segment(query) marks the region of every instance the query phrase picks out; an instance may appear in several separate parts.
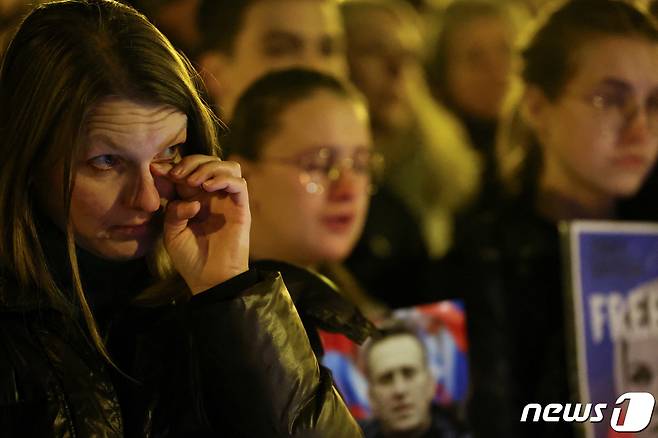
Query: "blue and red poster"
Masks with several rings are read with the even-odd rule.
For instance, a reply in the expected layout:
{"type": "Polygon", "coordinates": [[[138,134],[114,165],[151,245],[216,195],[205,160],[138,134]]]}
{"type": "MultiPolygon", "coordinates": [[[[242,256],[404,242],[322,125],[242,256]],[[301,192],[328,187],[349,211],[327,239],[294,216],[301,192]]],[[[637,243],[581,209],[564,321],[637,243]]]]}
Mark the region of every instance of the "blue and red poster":
{"type": "Polygon", "coordinates": [[[571,310],[571,323],[573,363],[577,379],[577,390],[581,403],[607,404],[605,420],[599,422],[583,421],[582,426],[587,438],[634,437],[658,437],[658,419],[656,414],[644,432],[622,434],[611,431],[610,414],[618,397],[626,392],[648,392],[658,399],[658,224],[619,222],[578,221],[563,225],[567,254],[568,306],[571,310]]]}
{"type": "MultiPolygon", "coordinates": [[[[440,405],[455,407],[465,401],[468,387],[467,345],[465,313],[462,302],[456,301],[442,301],[394,311],[391,317],[403,321],[415,328],[426,347],[430,364],[430,369],[437,382],[436,402],[440,405]]],[[[324,332],[320,332],[325,352],[323,364],[331,370],[336,385],[353,415],[359,420],[368,418],[370,414],[367,383],[360,361],[360,347],[342,335],[324,332]]]]}

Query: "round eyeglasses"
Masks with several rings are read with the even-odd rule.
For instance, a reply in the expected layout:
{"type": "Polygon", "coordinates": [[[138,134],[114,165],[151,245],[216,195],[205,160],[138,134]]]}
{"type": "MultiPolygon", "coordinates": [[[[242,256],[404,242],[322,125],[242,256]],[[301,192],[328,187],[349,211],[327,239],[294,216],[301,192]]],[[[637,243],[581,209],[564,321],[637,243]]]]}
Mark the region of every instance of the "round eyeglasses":
{"type": "Polygon", "coordinates": [[[583,102],[595,110],[604,129],[611,134],[617,135],[629,126],[635,117],[643,114],[646,119],[646,124],[648,132],[654,136],[658,136],[658,92],[654,92],[647,97],[644,102],[638,101],[633,92],[624,88],[616,89],[603,92],[596,92],[589,95],[580,97],[583,102]]]}
{"type": "Polygon", "coordinates": [[[260,162],[269,162],[292,166],[296,167],[300,171],[299,180],[309,194],[321,194],[333,182],[338,181],[343,173],[348,170],[359,176],[366,178],[369,183],[378,180],[383,170],[384,162],[382,155],[367,148],[359,148],[350,155],[342,157],[338,148],[330,147],[321,147],[306,151],[291,157],[262,157],[260,162]]]}

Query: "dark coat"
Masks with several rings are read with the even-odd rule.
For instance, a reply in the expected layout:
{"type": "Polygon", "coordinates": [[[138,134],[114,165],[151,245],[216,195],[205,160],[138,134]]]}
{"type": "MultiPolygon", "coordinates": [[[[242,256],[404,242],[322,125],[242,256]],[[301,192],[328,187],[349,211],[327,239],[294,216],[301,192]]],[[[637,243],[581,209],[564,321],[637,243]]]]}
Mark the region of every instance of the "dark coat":
{"type": "Polygon", "coordinates": [[[407,307],[427,302],[435,298],[429,294],[437,292],[438,287],[434,276],[430,275],[433,267],[421,230],[420,223],[413,215],[405,203],[386,186],[381,186],[371,198],[368,215],[363,232],[352,253],[346,261],[345,265],[369,294],[391,308],[407,307]]]}
{"type": "Polygon", "coordinates": [[[520,200],[500,205],[494,210],[482,212],[463,223],[457,244],[445,261],[442,271],[446,287],[457,293],[461,291],[465,299],[469,338],[469,365],[472,390],[469,407],[469,421],[476,437],[533,438],[551,437],[569,438],[573,433],[568,423],[547,423],[523,424],[519,422],[524,405],[528,403],[570,402],[565,324],[565,313],[558,227],[536,214],[531,203],[520,200]]]}
{"type": "MultiPolygon", "coordinates": [[[[463,425],[449,412],[432,403],[431,410],[431,422],[429,427],[425,432],[420,435],[413,435],[417,438],[470,438],[471,436],[463,425]]],[[[380,422],[376,419],[372,419],[363,422],[361,425],[364,432],[365,438],[388,438],[382,429],[380,422]]]]}
{"type": "Polygon", "coordinates": [[[298,266],[283,262],[268,260],[261,260],[253,263],[253,267],[264,270],[280,272],[306,330],[309,340],[318,360],[322,359],[324,352],[318,330],[334,333],[340,333],[356,343],[361,344],[377,330],[374,324],[367,319],[354,304],[346,300],[340,293],[336,285],[327,278],[319,274],[298,266]]]}
{"type": "Polygon", "coordinates": [[[361,433],[333,386],[329,372],[318,365],[296,310],[279,274],[252,270],[182,303],[173,303],[153,308],[143,308],[127,305],[104,312],[102,327],[109,351],[121,372],[109,366],[94,349],[81,325],[41,301],[25,301],[27,294],[5,275],[0,286],[0,429],[2,437],[49,436],[59,437],[180,436],[249,437],[360,437],[361,433]]]}

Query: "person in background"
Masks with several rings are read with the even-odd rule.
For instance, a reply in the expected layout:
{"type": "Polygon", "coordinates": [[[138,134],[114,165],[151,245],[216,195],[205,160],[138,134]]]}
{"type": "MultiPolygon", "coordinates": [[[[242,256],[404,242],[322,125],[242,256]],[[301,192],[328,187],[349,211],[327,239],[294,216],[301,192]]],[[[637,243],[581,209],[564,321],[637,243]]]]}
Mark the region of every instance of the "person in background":
{"type": "Polygon", "coordinates": [[[441,257],[451,245],[453,216],[475,196],[479,171],[477,155],[467,142],[466,135],[454,117],[435,103],[428,90],[423,76],[422,61],[423,41],[417,26],[415,11],[408,4],[398,1],[351,0],[341,4],[345,20],[351,78],[368,99],[375,145],[382,153],[387,163],[381,183],[372,200],[370,214],[362,238],[348,261],[348,266],[369,291],[393,307],[417,304],[436,291],[436,284],[424,282],[431,261],[441,257]]]}
{"type": "Polygon", "coordinates": [[[24,15],[28,13],[31,8],[42,2],[42,0],[35,1],[21,0],[0,0],[0,59],[4,51],[24,15]]]}
{"type": "MultiPolygon", "coordinates": [[[[621,201],[619,207],[620,212],[631,217],[641,217],[645,220],[652,221],[658,221],[658,206],[654,201],[658,195],[658,166],[655,166],[647,178],[646,182],[641,189],[636,195],[621,201]]],[[[638,5],[646,7],[649,13],[654,19],[658,19],[658,1],[651,0],[638,1],[638,5]]]]}
{"type": "Polygon", "coordinates": [[[454,290],[464,291],[468,323],[472,392],[469,417],[477,437],[572,437],[574,432],[570,423],[519,423],[521,411],[527,403],[575,402],[570,395],[566,332],[567,310],[564,306],[563,283],[558,222],[575,219],[628,219],[617,208],[619,201],[638,192],[656,161],[658,150],[658,31],[650,18],[627,2],[612,0],[573,0],[562,3],[546,14],[522,52],[522,77],[524,88],[517,108],[508,115],[501,127],[500,162],[506,197],[466,226],[452,253],[460,260],[450,272],[459,274],[444,281],[454,290]]]}
{"type": "Polygon", "coordinates": [[[399,321],[390,321],[380,327],[378,334],[366,343],[362,354],[363,365],[368,382],[368,391],[374,418],[361,423],[366,438],[465,438],[470,436],[463,425],[450,413],[432,402],[436,391],[436,383],[430,372],[426,348],[423,342],[413,330],[399,321]]]}
{"type": "Polygon", "coordinates": [[[198,24],[198,12],[201,0],[126,0],[125,2],[146,15],[149,19],[172,43],[177,48],[183,51],[187,57],[194,59],[201,42],[201,36],[198,24]]]}
{"type": "Polygon", "coordinates": [[[343,28],[337,1],[333,0],[204,0],[199,11],[199,21],[202,37],[202,50],[196,59],[217,113],[227,119],[231,118],[234,106],[239,96],[255,79],[272,70],[296,66],[315,69],[340,77],[347,77],[343,28]]]}
{"type": "Polygon", "coordinates": [[[33,10],[21,24],[4,57],[0,73],[0,218],[0,425],[3,437],[48,436],[148,436],[359,437],[362,433],[334,388],[329,372],[320,367],[279,273],[248,269],[250,217],[246,183],[237,164],[218,159],[217,121],[199,96],[197,77],[190,65],[146,18],[131,8],[111,0],[68,0],[46,3],[33,10]]]}
{"type": "Polygon", "coordinates": [[[249,87],[238,101],[225,143],[228,158],[239,163],[250,186],[252,225],[250,259],[257,266],[269,266],[281,271],[307,329],[316,353],[321,357],[322,351],[315,327],[346,334],[360,344],[373,329],[353,305],[359,306],[368,316],[375,316],[383,310],[355,285],[338,281],[343,300],[332,286],[310,274],[308,270],[332,275],[328,268],[339,264],[346,258],[360,235],[367,212],[370,187],[378,158],[373,150],[366,106],[361,96],[353,87],[325,74],[312,70],[296,68],[268,73],[249,87]]]}
{"type": "Polygon", "coordinates": [[[426,68],[430,88],[434,96],[456,115],[468,132],[471,143],[483,158],[480,198],[481,202],[492,202],[498,189],[495,149],[496,133],[505,98],[511,85],[513,60],[514,28],[511,16],[501,3],[485,0],[458,0],[451,3],[443,12],[440,19],[440,29],[426,68]]]}

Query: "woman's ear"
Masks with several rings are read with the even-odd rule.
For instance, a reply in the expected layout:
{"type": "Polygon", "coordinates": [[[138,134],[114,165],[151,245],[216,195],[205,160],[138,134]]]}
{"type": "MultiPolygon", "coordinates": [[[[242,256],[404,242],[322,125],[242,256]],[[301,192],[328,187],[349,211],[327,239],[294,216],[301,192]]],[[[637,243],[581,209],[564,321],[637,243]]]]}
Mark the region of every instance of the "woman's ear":
{"type": "Polygon", "coordinates": [[[542,138],[546,130],[547,118],[548,114],[547,112],[551,104],[543,91],[538,87],[534,85],[528,85],[522,97],[521,104],[521,114],[524,120],[535,133],[538,138],[542,138]]]}

